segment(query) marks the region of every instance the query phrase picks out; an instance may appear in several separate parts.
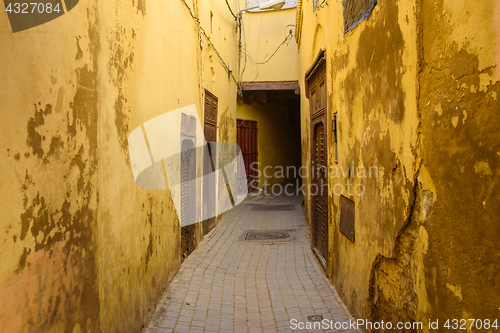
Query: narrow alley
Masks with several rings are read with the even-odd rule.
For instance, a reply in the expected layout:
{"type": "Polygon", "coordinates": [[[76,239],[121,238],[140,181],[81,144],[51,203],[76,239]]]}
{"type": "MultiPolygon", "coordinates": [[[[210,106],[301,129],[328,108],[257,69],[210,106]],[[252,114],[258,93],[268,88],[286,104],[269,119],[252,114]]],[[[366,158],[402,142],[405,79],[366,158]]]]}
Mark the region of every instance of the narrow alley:
{"type": "Polygon", "coordinates": [[[249,198],[225,215],[217,226],[184,262],[172,283],[161,299],[152,319],[143,333],[191,332],[292,332],[292,327],[303,328],[294,331],[305,331],[306,324],[311,321],[309,317],[316,316],[315,321],[318,325],[325,319],[329,320],[327,326],[315,331],[336,332],[358,332],[348,328],[349,319],[353,320],[321,268],[309,245],[310,241],[301,207],[302,198],[298,196],[265,196],[260,195],[249,198]],[[269,239],[261,231],[288,233],[286,238],[275,240],[269,239]],[[261,236],[253,240],[248,235],[256,230],[261,236]],[[335,329],[335,323],[344,324],[345,329],[335,329]]]}
{"type": "Polygon", "coordinates": [[[497,333],[500,325],[500,0],[39,0],[5,0],[0,3],[0,274],[0,333],[323,332],[402,333],[497,333]]]}

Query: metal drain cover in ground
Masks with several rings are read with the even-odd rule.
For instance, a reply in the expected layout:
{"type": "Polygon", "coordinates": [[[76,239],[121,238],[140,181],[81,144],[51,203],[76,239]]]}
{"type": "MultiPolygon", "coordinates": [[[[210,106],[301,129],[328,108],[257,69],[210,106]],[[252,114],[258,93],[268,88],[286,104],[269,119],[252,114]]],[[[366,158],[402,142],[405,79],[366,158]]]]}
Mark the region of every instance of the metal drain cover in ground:
{"type": "Polygon", "coordinates": [[[289,231],[278,231],[275,230],[271,231],[251,231],[246,234],[245,240],[281,240],[289,238],[291,236],[291,232],[289,231]]]}
{"type": "Polygon", "coordinates": [[[292,205],[254,205],[252,208],[252,210],[264,211],[285,211],[294,210],[296,206],[292,205]]]}
{"type": "Polygon", "coordinates": [[[309,316],[308,317],[309,321],[312,322],[321,322],[323,319],[323,315],[311,315],[309,316]]]}

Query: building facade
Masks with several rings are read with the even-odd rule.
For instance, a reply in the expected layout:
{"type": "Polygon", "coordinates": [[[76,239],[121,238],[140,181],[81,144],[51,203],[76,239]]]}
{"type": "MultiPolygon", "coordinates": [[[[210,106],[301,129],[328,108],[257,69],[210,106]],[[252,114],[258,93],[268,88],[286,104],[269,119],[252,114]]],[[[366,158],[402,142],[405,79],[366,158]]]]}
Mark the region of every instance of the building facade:
{"type": "Polygon", "coordinates": [[[500,205],[498,193],[500,178],[498,173],[500,133],[499,109],[500,1],[475,2],[437,0],[343,1],[299,0],[297,8],[297,38],[299,53],[299,81],[301,93],[302,164],[309,167],[307,212],[312,234],[312,246],[325,266],[325,271],[348,307],[357,318],[397,322],[422,321],[424,331],[429,331],[428,322],[435,319],[443,323],[448,319],[491,318],[498,314],[499,248],[500,231],[497,216],[500,205]]]}
{"type": "MultiPolygon", "coordinates": [[[[234,19],[227,5],[236,8],[236,1],[139,1],[81,1],[70,11],[54,20],[30,29],[13,33],[3,4],[0,16],[0,70],[3,75],[0,97],[0,109],[4,117],[0,132],[2,183],[0,193],[1,231],[0,251],[3,257],[0,272],[0,332],[139,332],[180,266],[183,257],[189,253],[213,224],[205,227],[199,222],[183,235],[169,190],[148,190],[136,186],[131,169],[128,135],[150,119],[178,108],[195,105],[199,119],[205,120],[207,95],[217,97],[216,113],[210,110],[211,140],[236,143],[236,118],[237,80],[232,70],[237,65],[238,50],[234,19]]],[[[198,181],[195,191],[202,194],[202,184],[198,181]]]]}

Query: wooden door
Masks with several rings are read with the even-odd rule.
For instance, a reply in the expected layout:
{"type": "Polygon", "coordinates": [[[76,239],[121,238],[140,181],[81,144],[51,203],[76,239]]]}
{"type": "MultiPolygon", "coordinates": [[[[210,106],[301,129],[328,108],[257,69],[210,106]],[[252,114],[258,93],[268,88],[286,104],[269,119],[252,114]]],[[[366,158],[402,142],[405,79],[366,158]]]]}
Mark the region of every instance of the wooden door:
{"type": "Polygon", "coordinates": [[[182,261],[197,247],[197,239],[196,224],[191,223],[196,219],[196,183],[190,180],[196,179],[196,151],[195,147],[196,137],[196,118],[190,115],[182,114],[181,123],[181,165],[180,169],[181,183],[181,257],[182,261]]]}
{"type": "Polygon", "coordinates": [[[239,147],[240,147],[243,158],[243,165],[239,164],[238,167],[238,187],[240,194],[246,185],[248,192],[257,191],[259,183],[258,174],[258,132],[257,121],[245,120],[237,119],[237,142],[239,147]]]}
{"type": "Polygon", "coordinates": [[[327,127],[326,121],[327,117],[326,61],[323,54],[306,77],[308,93],[310,101],[311,125],[310,129],[311,155],[311,169],[310,173],[311,181],[311,199],[310,204],[311,210],[312,246],[326,270],[328,266],[328,259],[329,255],[328,248],[329,229],[328,224],[328,170],[327,127]]]}
{"type": "Polygon", "coordinates": [[[328,178],[326,154],[326,138],[325,128],[322,122],[318,122],[315,127],[313,134],[313,143],[314,147],[313,154],[314,167],[312,173],[313,173],[312,182],[315,186],[310,187],[313,194],[312,198],[313,214],[312,218],[314,222],[314,248],[322,260],[326,264],[328,256],[328,178]]]}
{"type": "MultiPolygon", "coordinates": [[[[213,157],[215,153],[215,145],[208,144],[217,142],[217,127],[218,105],[218,99],[212,94],[205,89],[204,127],[204,134],[208,149],[204,151],[209,153],[209,157],[204,159],[204,170],[203,174],[207,175],[215,171],[214,168],[214,162],[213,157]]],[[[204,177],[203,188],[203,209],[205,214],[215,211],[216,186],[214,177],[204,177]]],[[[215,227],[215,217],[204,220],[202,224],[203,234],[205,235],[215,227]]]]}

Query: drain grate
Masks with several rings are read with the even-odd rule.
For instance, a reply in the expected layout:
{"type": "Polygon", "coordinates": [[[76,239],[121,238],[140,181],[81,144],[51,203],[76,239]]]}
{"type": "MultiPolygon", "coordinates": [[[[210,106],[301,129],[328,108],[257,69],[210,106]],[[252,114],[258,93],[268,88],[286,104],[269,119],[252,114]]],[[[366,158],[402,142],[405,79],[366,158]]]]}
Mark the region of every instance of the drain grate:
{"type": "Polygon", "coordinates": [[[254,205],[252,208],[252,210],[264,211],[287,211],[294,210],[296,206],[292,205],[254,205]]]}
{"type": "Polygon", "coordinates": [[[309,321],[312,322],[321,322],[323,319],[323,315],[311,315],[309,316],[308,317],[309,321]]]}
{"type": "Polygon", "coordinates": [[[246,234],[245,239],[246,240],[281,240],[289,238],[291,236],[291,232],[289,231],[271,230],[273,231],[251,231],[246,234]]]}

